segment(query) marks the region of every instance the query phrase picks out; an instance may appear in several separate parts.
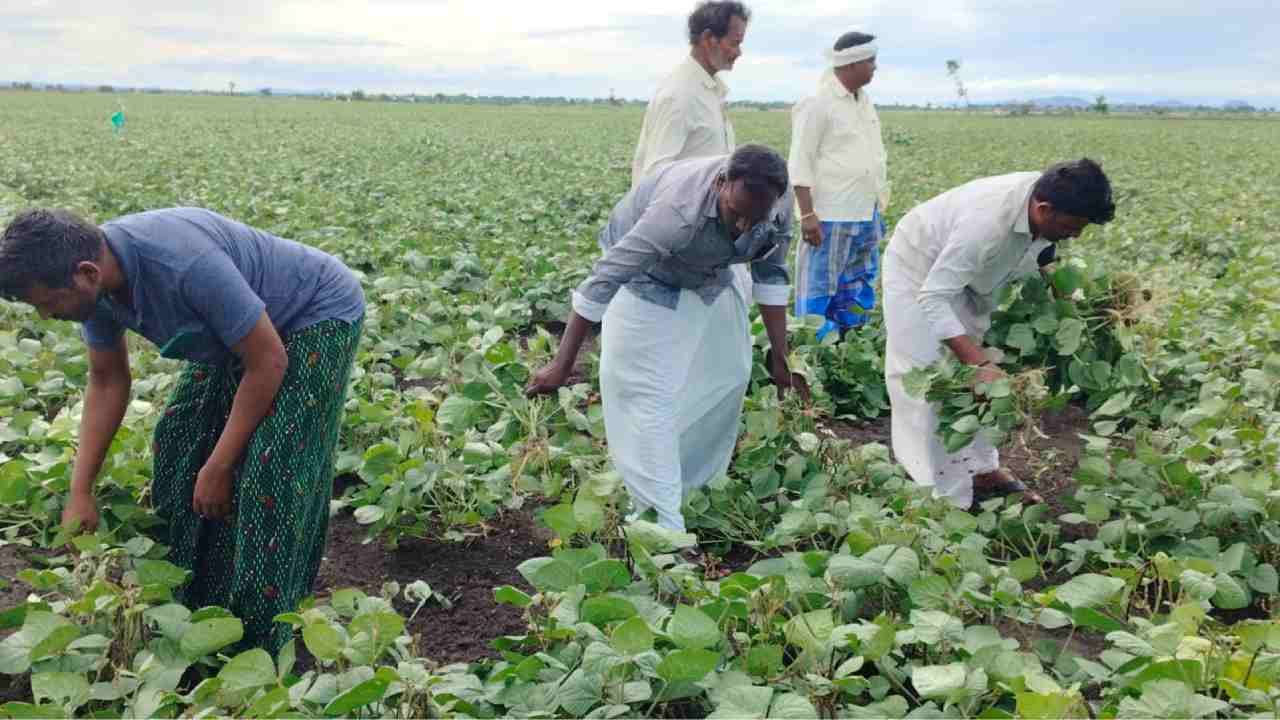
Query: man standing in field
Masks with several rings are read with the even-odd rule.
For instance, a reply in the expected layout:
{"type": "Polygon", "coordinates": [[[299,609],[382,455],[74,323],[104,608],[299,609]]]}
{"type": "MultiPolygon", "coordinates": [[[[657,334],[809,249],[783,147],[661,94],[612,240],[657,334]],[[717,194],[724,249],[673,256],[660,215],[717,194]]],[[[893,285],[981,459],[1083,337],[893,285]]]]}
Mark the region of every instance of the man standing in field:
{"type": "MultiPolygon", "coordinates": [[[[662,163],[687,159],[720,156],[733,152],[735,145],[734,131],[726,109],[727,86],[719,74],[731,70],[742,53],[741,47],[750,17],[750,10],[741,2],[701,2],[688,17],[687,26],[691,53],[660,84],[647,108],[632,164],[632,189],[662,163]]],[[[751,297],[750,274],[743,265],[734,265],[733,271],[744,301],[751,297]]]]}
{"type": "Polygon", "coordinates": [[[817,315],[826,318],[817,335],[820,340],[834,330],[843,334],[864,324],[875,305],[875,282],[879,266],[879,243],[883,233],[882,216],[890,198],[879,118],[865,88],[875,75],[877,49],[874,36],[858,32],[842,34],[826,54],[830,66],[819,81],[816,94],[797,103],[792,112],[792,139],[789,169],[800,213],[803,242],[797,244],[795,315],[817,315]]]}
{"type": "Polygon", "coordinates": [[[736,441],[742,405],[752,370],[747,305],[731,286],[731,264],[750,264],[755,295],[773,349],[769,372],[777,387],[808,393],[802,377],[792,376],[787,365],[786,308],[790,288],[785,259],[792,226],[792,202],[785,161],[768,147],[746,144],[731,155],[666,163],[638,183],[614,208],[599,240],[604,254],[574,293],[567,326],[554,361],[534,375],[527,389],[530,394],[550,392],[566,383],[590,323],[602,321],[600,382],[609,453],[627,488],[636,514],[655,509],[660,526],[681,531],[686,527],[681,511],[683,495],[727,470],[736,441]]]}
{"type": "Polygon", "coordinates": [[[1079,235],[1089,223],[1104,224],[1113,219],[1115,210],[1109,181],[1098,164],[1087,159],[1054,165],[1042,173],[1022,172],[976,180],[940,195],[912,209],[897,225],[886,249],[884,264],[884,311],[887,334],[886,377],[891,405],[893,451],[917,484],[933,488],[933,494],[966,509],[977,499],[1020,492],[1032,503],[1042,500],[1000,466],[997,449],[979,435],[970,445],[956,453],[948,453],[936,433],[939,417],[929,401],[906,394],[902,379],[911,369],[931,365],[948,348],[959,361],[978,367],[977,383],[991,382],[1004,373],[985,356],[981,343],[1001,289],[1012,280],[1035,273],[1039,263],[1052,258],[1052,243],[1079,235]]]}
{"type": "Polygon", "coordinates": [[[92,487],[129,402],[131,376],[125,329],[132,330],[154,343],[163,357],[189,361],[155,430],[152,499],[156,513],[166,522],[172,561],[194,573],[180,599],[192,608],[215,605],[231,610],[245,622],[244,644],[277,651],[292,634],[289,626],[272,621],[276,614],[292,610],[311,590],[325,546],[333,464],[346,388],[364,318],[364,296],[358,280],[337,258],[198,208],[174,208],[126,216],[99,226],[63,210],[30,210],[20,213],[0,235],[0,295],[35,306],[42,317],[80,322],[90,364],[79,441],[63,523],[91,532],[100,522],[92,487]]]}

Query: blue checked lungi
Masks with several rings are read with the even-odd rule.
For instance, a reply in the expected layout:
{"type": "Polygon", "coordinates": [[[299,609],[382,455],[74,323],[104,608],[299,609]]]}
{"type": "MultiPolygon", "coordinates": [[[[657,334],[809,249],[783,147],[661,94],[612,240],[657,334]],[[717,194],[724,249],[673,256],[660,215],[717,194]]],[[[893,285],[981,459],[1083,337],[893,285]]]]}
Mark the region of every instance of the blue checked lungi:
{"type": "Polygon", "coordinates": [[[820,247],[815,248],[802,240],[797,242],[795,315],[802,318],[809,315],[823,316],[827,320],[817,333],[819,341],[833,330],[845,331],[867,323],[869,312],[876,306],[875,283],[880,267],[879,244],[884,234],[883,220],[877,208],[870,221],[837,221],[820,223],[823,241],[820,247]]]}

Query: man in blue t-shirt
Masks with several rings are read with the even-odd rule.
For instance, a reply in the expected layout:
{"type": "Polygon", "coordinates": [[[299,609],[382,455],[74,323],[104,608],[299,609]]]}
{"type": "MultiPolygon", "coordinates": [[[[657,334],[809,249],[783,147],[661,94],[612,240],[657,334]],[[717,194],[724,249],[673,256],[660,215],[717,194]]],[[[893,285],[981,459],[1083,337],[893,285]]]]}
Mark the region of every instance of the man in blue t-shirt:
{"type": "Polygon", "coordinates": [[[310,591],[325,544],[333,462],[345,392],[364,315],[364,298],[358,279],[337,258],[198,208],[174,208],[131,215],[97,226],[63,210],[29,210],[19,214],[0,235],[0,295],[35,306],[42,317],[80,322],[90,361],[79,442],[63,523],[91,531],[100,522],[92,487],[129,402],[131,375],[125,329],[151,340],[165,357],[190,361],[156,428],[152,501],[158,515],[167,521],[173,560],[196,573],[182,597],[192,607],[219,604],[245,620],[245,645],[278,649],[291,633],[271,618],[291,609],[310,591]]]}

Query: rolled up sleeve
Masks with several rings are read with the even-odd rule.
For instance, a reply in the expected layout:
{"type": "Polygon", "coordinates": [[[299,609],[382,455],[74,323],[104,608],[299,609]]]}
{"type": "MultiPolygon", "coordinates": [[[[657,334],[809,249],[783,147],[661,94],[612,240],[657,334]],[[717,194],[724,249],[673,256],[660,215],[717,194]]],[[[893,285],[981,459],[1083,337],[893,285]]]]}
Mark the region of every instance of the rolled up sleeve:
{"type": "Polygon", "coordinates": [[[825,130],[825,113],[821,111],[821,103],[815,98],[807,98],[796,105],[792,112],[792,139],[788,162],[788,171],[793,186],[813,188],[815,182],[818,151],[822,135],[825,130]]]}
{"type": "Polygon", "coordinates": [[[917,300],[935,338],[940,343],[966,334],[966,329],[954,309],[953,303],[964,293],[966,287],[983,266],[992,234],[985,226],[977,225],[955,231],[931,267],[917,296],[917,300]]]}
{"type": "Polygon", "coordinates": [[[793,225],[793,193],[789,190],[778,202],[778,212],[770,231],[774,236],[774,245],[765,255],[751,262],[752,288],[753,299],[758,305],[775,306],[786,306],[790,300],[790,276],[786,263],[793,225]]]}
{"type": "Polygon", "coordinates": [[[678,214],[671,203],[660,199],[649,206],[634,225],[613,245],[605,249],[603,255],[594,265],[590,276],[580,284],[573,294],[573,310],[588,321],[599,322],[612,299],[622,285],[649,270],[693,239],[692,226],[678,214]]]}

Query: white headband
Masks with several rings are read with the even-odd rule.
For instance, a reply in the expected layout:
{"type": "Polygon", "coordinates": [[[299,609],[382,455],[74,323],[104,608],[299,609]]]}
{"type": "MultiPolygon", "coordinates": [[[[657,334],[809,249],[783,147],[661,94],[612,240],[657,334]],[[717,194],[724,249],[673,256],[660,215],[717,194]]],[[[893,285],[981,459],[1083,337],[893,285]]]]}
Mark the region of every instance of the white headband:
{"type": "Polygon", "coordinates": [[[841,50],[828,49],[824,52],[832,68],[839,67],[873,58],[877,55],[878,49],[874,41],[854,46],[841,50]]]}

